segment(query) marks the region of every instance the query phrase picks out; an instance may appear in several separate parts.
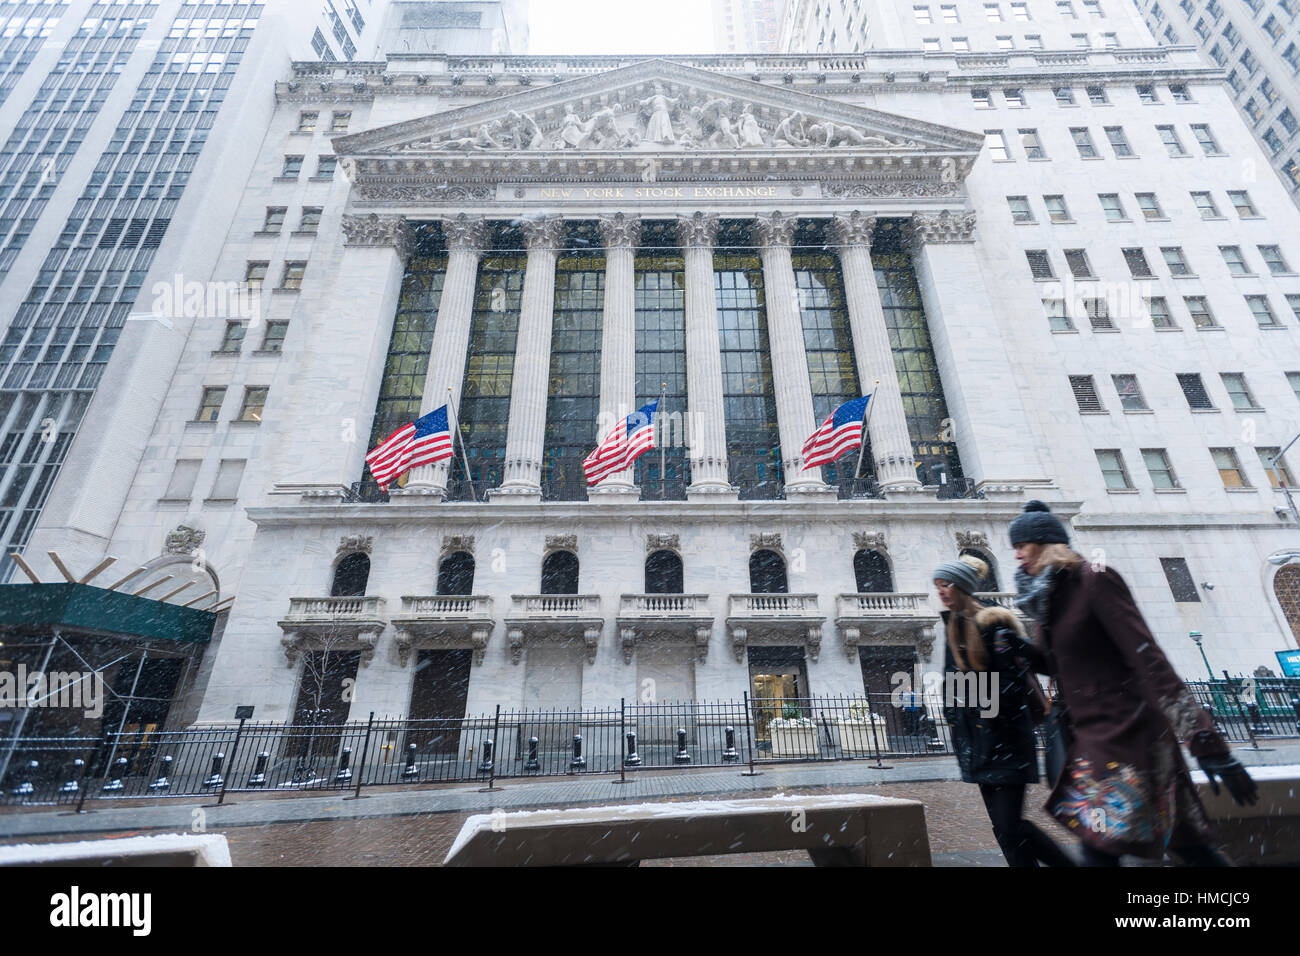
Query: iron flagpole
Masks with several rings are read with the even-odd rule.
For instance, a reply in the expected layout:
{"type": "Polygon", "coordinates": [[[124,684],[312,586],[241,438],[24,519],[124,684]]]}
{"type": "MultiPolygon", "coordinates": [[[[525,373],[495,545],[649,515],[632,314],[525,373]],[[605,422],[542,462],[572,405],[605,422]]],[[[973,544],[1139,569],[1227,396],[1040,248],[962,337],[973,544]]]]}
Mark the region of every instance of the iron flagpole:
{"type": "Polygon", "coordinates": [[[453,426],[455,435],[460,439],[462,459],[466,475],[466,480],[469,484],[472,496],[472,500],[477,501],[477,496],[472,479],[467,453],[459,425],[459,416],[454,404],[453,390],[449,385],[447,389],[448,395],[448,407],[455,421],[453,426]]]}
{"type": "Polygon", "coordinates": [[[660,398],[656,410],[655,416],[657,420],[658,434],[660,446],[661,500],[666,500],[666,448],[663,413],[666,402],[666,382],[662,382],[660,398]]]}
{"type": "Polygon", "coordinates": [[[879,380],[875,380],[872,391],[868,398],[866,415],[864,417],[860,438],[859,453],[854,474],[854,484],[858,480],[862,461],[867,441],[867,428],[874,406],[874,402],[879,386],[879,380]]]}

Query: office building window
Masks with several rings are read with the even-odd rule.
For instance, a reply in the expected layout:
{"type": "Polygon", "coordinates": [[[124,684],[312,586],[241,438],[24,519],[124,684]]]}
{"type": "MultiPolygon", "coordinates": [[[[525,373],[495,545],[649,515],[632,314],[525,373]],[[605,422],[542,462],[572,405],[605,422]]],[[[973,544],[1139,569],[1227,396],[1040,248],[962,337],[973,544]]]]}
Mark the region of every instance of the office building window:
{"type": "Polygon", "coordinates": [[[203,389],[200,407],[196,415],[195,421],[202,422],[212,422],[217,420],[226,392],[225,387],[209,387],[203,389]]]}
{"type": "Polygon", "coordinates": [[[1049,320],[1049,330],[1056,332],[1073,331],[1073,325],[1067,312],[1065,300],[1061,299],[1043,299],[1042,301],[1045,312],[1049,320]]]}
{"type": "Polygon", "coordinates": [[[306,111],[300,113],[298,132],[311,132],[315,130],[318,119],[318,112],[312,111],[306,111]]]}
{"type": "Polygon", "coordinates": [[[287,211],[287,207],[267,207],[264,221],[262,231],[267,232],[277,233],[281,230],[287,211]]]}
{"type": "Polygon", "coordinates": [[[244,336],[245,327],[242,321],[227,321],[223,339],[218,351],[229,353],[239,353],[244,336]]]}
{"type": "Polygon", "coordinates": [[[1192,274],[1181,247],[1161,247],[1161,253],[1172,276],[1188,276],[1192,274]]]}
{"type": "Polygon", "coordinates": [[[246,462],[245,460],[222,460],[208,500],[215,501],[232,501],[237,499],[238,490],[246,462]]]}
{"type": "Polygon", "coordinates": [[[1099,449],[1095,452],[1106,486],[1108,490],[1129,490],[1133,487],[1129,479],[1120,449],[1099,449]]]}
{"type": "Polygon", "coordinates": [[[1143,249],[1139,248],[1126,248],[1121,250],[1131,275],[1135,278],[1149,278],[1153,275],[1143,249]]]}
{"type": "Polygon", "coordinates": [[[1063,254],[1074,278],[1091,278],[1095,277],[1084,249],[1066,249],[1063,254]]]}
{"type": "Polygon", "coordinates": [[[1271,274],[1289,274],[1291,270],[1281,253],[1279,245],[1258,245],[1258,249],[1271,274]]]}
{"type": "Polygon", "coordinates": [[[287,261],[285,263],[280,288],[286,290],[300,290],[305,271],[306,261],[287,261]]]}
{"type": "Polygon", "coordinates": [[[300,174],[303,160],[303,156],[299,155],[286,155],[284,159],[282,170],[280,174],[281,178],[297,178],[300,174]]]}
{"type": "Polygon", "coordinates": [[[1105,218],[1109,221],[1125,221],[1127,217],[1120,198],[1118,194],[1099,194],[1099,199],[1105,218]]]}
{"type": "Polygon", "coordinates": [[[1295,483],[1284,458],[1279,458],[1275,463],[1273,459],[1280,454],[1280,446],[1256,447],[1257,454],[1271,487],[1278,488],[1284,485],[1289,488],[1294,487],[1295,483]]]}
{"type": "Polygon", "coordinates": [[[1222,218],[1220,213],[1214,201],[1211,193],[1207,192],[1192,192],[1191,195],[1195,206],[1199,212],[1202,219],[1213,219],[1222,218]]]}
{"type": "Polygon", "coordinates": [[[1162,329],[1168,329],[1177,328],[1168,306],[1167,301],[1164,297],[1150,297],[1145,299],[1147,311],[1151,319],[1153,328],[1162,329]]]}
{"type": "Polygon", "coordinates": [[[1014,222],[1021,223],[1033,223],[1035,220],[1027,197],[1023,196],[1008,196],[1007,199],[1014,222]]]}
{"type": "Polygon", "coordinates": [[[163,498],[169,500],[187,500],[191,498],[201,464],[201,460],[195,459],[182,459],[175,462],[173,471],[163,498]]]}
{"type": "Polygon", "coordinates": [[[1219,249],[1229,271],[1233,275],[1249,275],[1250,271],[1238,246],[1220,246],[1219,249]]]}
{"type": "Polygon", "coordinates": [[[1217,323],[1204,296],[1184,296],[1184,302],[1196,328],[1214,328],[1218,327],[1217,323]]]}
{"type": "Polygon", "coordinates": [[[1243,373],[1219,373],[1235,410],[1261,410],[1249,389],[1245,381],[1243,373]]]}
{"type": "Polygon", "coordinates": [[[1199,373],[1178,373],[1177,378],[1190,410],[1213,410],[1214,406],[1204,386],[1199,373]]]}
{"type": "Polygon", "coordinates": [[[1152,481],[1153,488],[1157,490],[1178,490],[1180,486],[1170,463],[1165,449],[1142,449],[1141,452],[1144,462],[1152,481]]]}
{"type": "Polygon", "coordinates": [[[1263,295],[1246,295],[1245,299],[1252,314],[1261,328],[1280,327],[1280,323],[1271,309],[1267,296],[1263,295]]]}
{"type": "Polygon", "coordinates": [[[1188,155],[1179,138],[1173,126],[1157,126],[1156,129],[1161,140],[1165,146],[1170,157],[1180,157],[1188,155]]]}
{"type": "Polygon", "coordinates": [[[1098,154],[1089,131],[1085,128],[1071,128],[1070,131],[1071,136],[1077,148],[1080,158],[1097,158],[1098,154]]]}
{"type": "Polygon", "coordinates": [[[1105,132],[1116,157],[1120,158],[1133,157],[1134,153],[1129,144],[1122,127],[1104,127],[1105,132]]]}
{"type": "Polygon", "coordinates": [[[261,422],[263,411],[269,389],[265,387],[246,387],[243,404],[237,420],[243,422],[261,422]]]}
{"type": "Polygon", "coordinates": [[[1116,374],[1112,377],[1123,411],[1141,411],[1148,410],[1148,406],[1141,391],[1137,378],[1135,374],[1116,374]]]}
{"type": "Polygon", "coordinates": [[[1200,598],[1187,565],[1186,560],[1182,558],[1161,558],[1160,562],[1175,602],[1182,603],[1191,603],[1200,602],[1200,598]]]}
{"type": "Polygon", "coordinates": [[[1054,275],[1049,257],[1046,250],[1026,250],[1026,256],[1034,279],[1053,279],[1054,275]]]}
{"type": "Polygon", "coordinates": [[[1242,469],[1237,455],[1234,448],[1211,448],[1210,450],[1215,466],[1218,469],[1224,488],[1252,488],[1242,469]]]}
{"type": "Polygon", "coordinates": [[[1165,218],[1155,193],[1136,193],[1135,197],[1145,219],[1150,220],[1162,219],[1165,218]]]}
{"type": "Polygon", "coordinates": [[[1021,142],[1026,154],[1026,158],[1033,160],[1047,158],[1036,129],[1020,129],[1021,142]]]}
{"type": "Polygon", "coordinates": [[[1069,380],[1078,408],[1079,412],[1106,412],[1102,404],[1096,390],[1094,381],[1092,376],[1069,376],[1069,380]]]}
{"type": "Polygon", "coordinates": [[[1005,161],[1009,159],[1007,147],[1003,133],[998,130],[985,130],[986,144],[993,161],[1005,161]]]}
{"type": "Polygon", "coordinates": [[[1043,196],[1050,221],[1057,223],[1066,223],[1071,221],[1069,211],[1063,196],[1059,195],[1043,196]]]}
{"type": "Polygon", "coordinates": [[[1191,128],[1196,139],[1207,156],[1221,155],[1221,151],[1208,125],[1204,124],[1192,124],[1191,128]]]}

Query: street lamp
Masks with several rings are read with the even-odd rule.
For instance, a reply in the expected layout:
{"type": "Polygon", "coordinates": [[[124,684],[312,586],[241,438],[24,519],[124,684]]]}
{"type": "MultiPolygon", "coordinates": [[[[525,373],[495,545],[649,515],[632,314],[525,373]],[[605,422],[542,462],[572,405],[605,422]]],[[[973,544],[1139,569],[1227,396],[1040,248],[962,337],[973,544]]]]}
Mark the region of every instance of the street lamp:
{"type": "Polygon", "coordinates": [[[1214,673],[1208,661],[1203,646],[1203,634],[1199,631],[1191,631],[1189,634],[1190,639],[1195,643],[1199,650],[1208,672],[1211,680],[1215,679],[1214,673]]]}

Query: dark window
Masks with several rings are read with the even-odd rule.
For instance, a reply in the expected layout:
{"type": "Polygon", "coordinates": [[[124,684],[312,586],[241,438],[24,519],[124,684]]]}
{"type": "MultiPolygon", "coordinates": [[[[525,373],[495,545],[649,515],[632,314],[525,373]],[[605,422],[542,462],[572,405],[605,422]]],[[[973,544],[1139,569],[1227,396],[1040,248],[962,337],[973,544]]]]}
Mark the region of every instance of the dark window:
{"type": "Polygon", "coordinates": [[[764,549],[756,551],[752,554],[749,562],[751,593],[788,593],[788,586],[785,563],[782,557],[776,552],[764,549]]]}
{"type": "Polygon", "coordinates": [[[370,568],[370,561],[368,555],[358,552],[347,555],[336,565],[330,596],[360,596],[365,594],[370,568]]]}
{"type": "Polygon", "coordinates": [[[453,552],[445,557],[440,564],[437,581],[437,595],[469,595],[473,593],[473,587],[475,564],[473,557],[468,552],[453,552]]]}
{"type": "Polygon", "coordinates": [[[545,557],[542,567],[540,594],[578,594],[579,561],[576,555],[568,551],[556,551],[545,557]]]}
{"type": "Polygon", "coordinates": [[[1094,412],[1105,411],[1096,391],[1095,384],[1092,376],[1069,376],[1070,382],[1080,412],[1094,412]]]}
{"type": "Polygon", "coordinates": [[[1172,593],[1175,602],[1200,602],[1200,598],[1189,570],[1185,558],[1161,558],[1160,561],[1172,593]]]}
{"type": "MultiPolygon", "coordinates": [[[[688,475],[685,428],[689,420],[686,381],[684,260],[679,254],[635,257],[635,364],[637,409],[663,395],[656,419],[658,430],[655,450],[638,458],[634,465],[634,480],[647,498],[684,499],[688,475]]],[[[671,247],[677,240],[658,224],[647,225],[646,247],[671,247]]]]}
{"type": "Polygon", "coordinates": [[[853,561],[856,584],[858,593],[887,593],[893,591],[893,582],[888,560],[879,551],[863,549],[856,552],[853,561]]]}
{"type": "Polygon", "coordinates": [[[649,594],[680,594],[684,591],[683,566],[680,557],[672,551],[658,550],[649,555],[645,563],[645,592],[649,594]]]}
{"type": "Polygon", "coordinates": [[[1178,380],[1191,409],[1210,409],[1215,408],[1204,386],[1200,375],[1195,373],[1177,374],[1178,380]]]}

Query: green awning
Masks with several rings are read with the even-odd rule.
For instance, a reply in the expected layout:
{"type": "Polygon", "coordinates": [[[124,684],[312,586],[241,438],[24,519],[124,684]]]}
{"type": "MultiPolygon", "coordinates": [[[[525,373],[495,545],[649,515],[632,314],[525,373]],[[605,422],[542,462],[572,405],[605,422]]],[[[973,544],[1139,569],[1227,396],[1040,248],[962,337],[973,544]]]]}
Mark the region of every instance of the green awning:
{"type": "Polygon", "coordinates": [[[188,643],[204,643],[210,641],[216,618],[214,613],[76,583],[0,585],[0,628],[43,631],[92,632],[130,638],[162,639],[188,643]]]}

